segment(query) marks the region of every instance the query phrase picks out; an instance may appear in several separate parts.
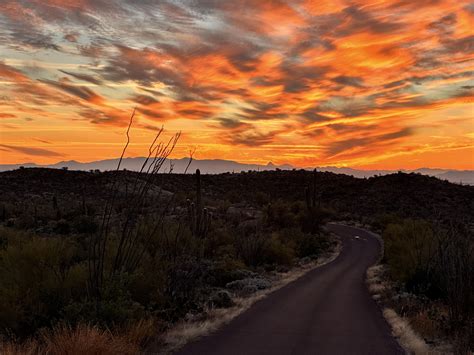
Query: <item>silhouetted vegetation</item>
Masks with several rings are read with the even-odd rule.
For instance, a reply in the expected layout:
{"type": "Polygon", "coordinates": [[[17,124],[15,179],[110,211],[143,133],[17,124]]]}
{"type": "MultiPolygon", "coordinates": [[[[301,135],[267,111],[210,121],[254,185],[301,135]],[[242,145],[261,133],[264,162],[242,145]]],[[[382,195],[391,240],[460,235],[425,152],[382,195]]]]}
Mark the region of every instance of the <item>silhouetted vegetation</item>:
{"type": "Polygon", "coordinates": [[[258,204],[242,199],[236,204],[212,194],[207,184],[208,177],[201,183],[201,175],[176,176],[178,184],[168,190],[164,188],[171,175],[157,173],[169,150],[162,146],[161,161],[150,158],[151,168],[145,166],[141,173],[119,171],[103,173],[87,173],[62,170],[26,169],[4,173],[1,180],[2,226],[0,230],[0,327],[4,334],[13,334],[20,339],[63,323],[75,327],[85,323],[115,329],[131,326],[145,319],[152,319],[158,330],[190,314],[202,313],[208,307],[230,306],[222,300],[223,291],[249,293],[270,286],[264,275],[275,270],[285,270],[300,258],[315,258],[329,246],[327,238],[320,228],[329,214],[326,210],[311,230],[307,230],[308,210],[303,201],[280,198],[258,204]]]}
{"type": "Polygon", "coordinates": [[[407,291],[417,296],[420,301],[412,303],[405,311],[410,313],[421,312],[431,309],[428,313],[430,319],[441,332],[449,335],[454,341],[456,353],[463,354],[468,352],[474,345],[474,242],[472,228],[465,220],[459,220],[443,225],[435,222],[429,223],[423,220],[406,219],[402,220],[396,218],[390,222],[388,218],[383,234],[385,245],[385,260],[388,265],[392,278],[399,283],[403,291],[407,291]],[[433,312],[433,304],[437,303],[443,305],[433,312]],[[446,312],[446,317],[439,317],[446,312]]]}
{"type": "Polygon", "coordinates": [[[402,173],[367,179],[357,179],[344,175],[296,170],[213,175],[159,173],[165,160],[153,161],[154,151],[144,171],[86,172],[44,169],[21,169],[0,174],[0,321],[0,328],[4,335],[13,334],[20,339],[35,334],[42,328],[51,329],[64,322],[72,327],[86,323],[114,329],[124,329],[149,318],[154,331],[159,331],[190,314],[204,313],[207,307],[229,306],[222,292],[252,292],[264,286],[267,273],[289,269],[298,259],[316,257],[329,246],[323,226],[327,220],[352,220],[370,224],[383,233],[386,241],[386,262],[390,265],[392,276],[408,290],[448,305],[450,329],[472,331],[472,272],[472,238],[474,189],[469,186],[460,186],[422,175],[402,173]]]}

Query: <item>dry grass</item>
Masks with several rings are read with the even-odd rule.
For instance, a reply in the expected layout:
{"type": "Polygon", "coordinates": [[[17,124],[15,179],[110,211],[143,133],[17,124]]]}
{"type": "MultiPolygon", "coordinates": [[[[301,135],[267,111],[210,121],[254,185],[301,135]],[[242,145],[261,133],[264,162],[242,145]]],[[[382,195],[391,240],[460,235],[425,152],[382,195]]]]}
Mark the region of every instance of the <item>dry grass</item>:
{"type": "Polygon", "coordinates": [[[367,271],[367,279],[366,279],[369,291],[373,298],[379,298],[381,294],[387,290],[388,286],[387,282],[383,278],[384,270],[383,265],[378,265],[370,267],[367,271]]]}
{"type": "MultiPolygon", "coordinates": [[[[302,276],[308,272],[316,268],[331,262],[339,255],[341,248],[341,243],[334,235],[333,237],[336,244],[333,250],[320,257],[314,262],[295,269],[289,272],[280,274],[278,279],[271,288],[259,291],[249,297],[237,298],[234,299],[235,306],[225,309],[216,309],[208,310],[206,319],[193,322],[184,322],[177,325],[165,333],[160,340],[159,351],[160,354],[168,354],[183,346],[187,343],[198,338],[211,333],[230,321],[246,310],[251,307],[254,303],[302,276]]],[[[155,344],[155,348],[159,346],[155,344]]]]}
{"type": "Polygon", "coordinates": [[[408,353],[418,355],[422,355],[449,354],[444,350],[437,350],[430,348],[430,346],[426,344],[424,340],[419,337],[412,328],[408,322],[408,321],[402,318],[392,309],[385,308],[383,312],[384,316],[389,324],[391,325],[393,333],[397,338],[400,344],[406,349],[408,353]]]}
{"type": "Polygon", "coordinates": [[[56,355],[63,354],[73,355],[78,354],[131,354],[139,354],[139,348],[136,344],[130,343],[126,337],[114,336],[109,330],[101,330],[94,326],[80,325],[74,328],[65,325],[57,327],[51,331],[43,333],[41,337],[44,344],[44,349],[46,354],[56,355]]]}
{"type": "MultiPolygon", "coordinates": [[[[435,348],[427,344],[419,334],[422,334],[426,336],[436,338],[436,325],[428,316],[427,312],[419,313],[413,318],[408,319],[400,317],[394,309],[384,307],[383,314],[392,329],[392,333],[407,353],[417,355],[426,355],[451,354],[449,346],[439,346],[435,348]],[[416,332],[413,328],[417,329],[416,332]]],[[[386,301],[393,295],[392,285],[388,280],[386,273],[386,266],[378,264],[367,269],[367,278],[366,278],[368,289],[374,299],[378,301],[385,306],[390,302],[386,301]]]]}
{"type": "Polygon", "coordinates": [[[34,355],[38,354],[57,355],[110,355],[121,354],[125,355],[140,354],[140,348],[156,334],[156,328],[152,320],[143,320],[125,328],[118,334],[114,334],[108,330],[104,330],[97,327],[84,324],[73,327],[63,324],[49,330],[44,330],[36,337],[21,343],[13,342],[14,341],[0,343],[0,354],[5,355],[34,355]]]}
{"type": "Polygon", "coordinates": [[[159,331],[159,328],[156,320],[150,319],[143,319],[135,323],[130,324],[119,332],[123,338],[125,338],[129,343],[139,345],[140,347],[144,347],[154,339],[159,331]]]}
{"type": "MultiPolygon", "coordinates": [[[[441,339],[442,335],[439,328],[438,319],[436,320],[430,317],[430,309],[423,309],[414,314],[408,317],[410,323],[413,327],[418,332],[426,339],[441,339]]],[[[437,306],[436,311],[440,313],[440,306],[437,306]]]]}
{"type": "Polygon", "coordinates": [[[30,340],[20,344],[16,342],[10,341],[12,342],[0,342],[0,354],[5,355],[35,355],[41,353],[41,349],[36,341],[30,340]]]}

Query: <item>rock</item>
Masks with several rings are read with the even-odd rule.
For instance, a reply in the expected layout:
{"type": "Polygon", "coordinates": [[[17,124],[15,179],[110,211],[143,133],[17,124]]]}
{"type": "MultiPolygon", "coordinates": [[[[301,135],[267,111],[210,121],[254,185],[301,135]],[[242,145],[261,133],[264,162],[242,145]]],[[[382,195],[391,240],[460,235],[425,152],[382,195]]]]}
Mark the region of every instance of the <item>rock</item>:
{"type": "Polygon", "coordinates": [[[235,304],[234,303],[229,292],[225,290],[221,290],[212,295],[209,301],[209,305],[213,308],[227,308],[231,307],[235,304]]]}

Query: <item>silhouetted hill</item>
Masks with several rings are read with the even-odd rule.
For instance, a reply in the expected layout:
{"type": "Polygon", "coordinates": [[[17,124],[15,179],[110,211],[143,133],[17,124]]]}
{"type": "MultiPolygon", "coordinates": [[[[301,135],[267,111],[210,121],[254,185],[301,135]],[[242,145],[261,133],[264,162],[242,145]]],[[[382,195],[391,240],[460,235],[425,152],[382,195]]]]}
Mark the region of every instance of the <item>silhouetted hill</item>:
{"type": "MultiPolygon", "coordinates": [[[[316,177],[318,196],[322,205],[335,210],[339,219],[350,218],[372,218],[386,214],[395,214],[401,217],[420,218],[439,221],[445,219],[464,219],[469,223],[474,223],[474,218],[471,212],[474,208],[474,187],[455,184],[432,177],[413,173],[399,173],[367,178],[356,178],[347,175],[328,172],[317,172],[316,177]]],[[[79,204],[83,197],[98,209],[116,172],[96,173],[39,168],[25,169],[0,173],[0,201],[18,206],[30,203],[36,198],[55,195],[66,204],[79,204]]],[[[313,173],[305,170],[230,173],[202,176],[203,193],[210,205],[237,204],[251,205],[261,207],[278,199],[289,201],[305,201],[304,189],[313,180],[313,173]]],[[[182,196],[192,193],[194,186],[194,177],[190,174],[161,174],[155,183],[166,190],[182,196]]],[[[141,176],[137,173],[129,171],[117,173],[125,180],[141,176]]]]}
{"type": "MultiPolygon", "coordinates": [[[[202,160],[194,159],[188,169],[188,173],[200,169],[201,173],[206,174],[238,173],[248,171],[292,170],[294,167],[288,164],[276,165],[271,162],[265,165],[255,164],[247,164],[234,161],[219,159],[206,159],[202,160]]],[[[89,162],[63,161],[48,165],[38,165],[34,163],[0,165],[0,171],[8,171],[17,169],[21,167],[29,168],[36,167],[60,169],[65,168],[72,170],[88,171],[93,170],[108,171],[117,169],[118,159],[109,159],[89,162]]],[[[413,172],[435,177],[455,183],[469,184],[474,185],[474,170],[465,170],[463,171],[457,170],[422,168],[414,170],[401,170],[404,172],[409,173],[413,172]]],[[[394,174],[397,171],[385,170],[361,170],[352,168],[340,167],[332,167],[317,167],[318,171],[349,175],[359,178],[366,178],[378,175],[394,174]]],[[[172,166],[174,173],[184,173],[189,163],[189,158],[183,158],[179,159],[168,159],[163,166],[165,171],[169,171],[172,166]]],[[[126,170],[139,171],[146,159],[142,157],[124,158],[121,167],[126,170]]],[[[305,169],[308,170],[313,170],[312,166],[305,169]]]]}

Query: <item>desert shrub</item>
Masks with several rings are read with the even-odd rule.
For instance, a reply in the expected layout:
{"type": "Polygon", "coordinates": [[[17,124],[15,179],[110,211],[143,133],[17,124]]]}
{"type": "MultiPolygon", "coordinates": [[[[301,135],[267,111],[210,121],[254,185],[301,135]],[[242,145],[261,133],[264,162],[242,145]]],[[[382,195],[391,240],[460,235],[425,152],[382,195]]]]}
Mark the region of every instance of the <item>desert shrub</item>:
{"type": "Polygon", "coordinates": [[[434,292],[436,287],[431,276],[431,272],[433,267],[433,257],[436,250],[436,242],[431,227],[427,222],[420,220],[409,220],[404,220],[402,224],[389,224],[383,233],[383,237],[385,244],[385,259],[389,266],[392,276],[406,285],[408,290],[420,293],[434,292]]]}
{"type": "Polygon", "coordinates": [[[31,211],[26,210],[17,217],[14,222],[15,227],[21,229],[31,229],[35,227],[36,226],[36,222],[33,213],[31,213],[31,211]]]}
{"type": "Polygon", "coordinates": [[[15,332],[26,334],[40,327],[49,325],[53,319],[59,317],[62,309],[73,296],[78,296],[84,292],[86,284],[86,276],[82,262],[75,259],[77,244],[70,239],[56,238],[41,238],[34,235],[1,228],[0,233],[8,242],[7,247],[0,251],[0,278],[2,282],[0,286],[0,329],[8,328],[15,332]]]}
{"type": "Polygon", "coordinates": [[[235,250],[233,244],[232,233],[229,233],[228,228],[222,220],[213,220],[212,223],[213,228],[211,228],[206,238],[199,243],[202,244],[204,257],[214,260],[218,260],[224,257],[224,258],[230,255],[235,256],[235,250]]]}
{"type": "Polygon", "coordinates": [[[474,272],[474,242],[472,231],[468,225],[462,221],[452,222],[449,228],[436,229],[436,235],[439,247],[434,258],[435,263],[433,272],[439,284],[444,299],[448,306],[450,326],[455,333],[468,342],[470,346],[474,346],[474,272]]]}
{"type": "Polygon", "coordinates": [[[73,228],[79,233],[89,234],[97,232],[98,228],[98,224],[94,217],[90,216],[80,215],[82,216],[77,216],[73,221],[73,228]]]}
{"type": "Polygon", "coordinates": [[[224,287],[227,283],[247,277],[252,273],[246,269],[246,265],[242,261],[235,258],[229,254],[222,257],[222,258],[213,263],[211,268],[210,268],[207,281],[210,286],[215,287],[224,287]]]}
{"type": "Polygon", "coordinates": [[[427,296],[432,299],[437,299],[445,305],[448,311],[444,326],[452,336],[457,353],[467,353],[468,348],[474,346],[474,329],[473,325],[474,313],[474,294],[472,290],[474,286],[474,244],[469,224],[462,222],[451,222],[449,226],[433,228],[426,221],[409,219],[397,224],[389,224],[383,234],[385,245],[385,259],[390,267],[391,276],[398,281],[409,291],[427,296]]]}
{"type": "Polygon", "coordinates": [[[234,243],[237,256],[243,260],[246,265],[251,266],[256,266],[262,263],[261,255],[262,256],[267,244],[267,236],[262,231],[256,230],[241,230],[234,234],[234,243]]]}
{"type": "Polygon", "coordinates": [[[372,221],[371,225],[375,232],[376,231],[384,231],[387,226],[391,224],[401,224],[404,220],[397,215],[398,214],[390,213],[383,213],[375,216],[372,221]]]}
{"type": "Polygon", "coordinates": [[[260,206],[264,206],[268,205],[271,201],[271,196],[270,196],[266,193],[261,191],[257,191],[254,198],[255,198],[255,202],[260,206]]]}
{"type": "Polygon", "coordinates": [[[234,189],[230,190],[228,190],[223,197],[223,199],[224,199],[231,202],[232,203],[237,203],[241,201],[241,197],[242,197],[239,191],[234,189]]]}
{"type": "Polygon", "coordinates": [[[72,302],[65,306],[61,313],[62,318],[69,324],[77,324],[83,322],[99,325],[103,327],[118,326],[122,326],[130,322],[137,321],[148,316],[144,305],[134,300],[131,293],[132,285],[130,275],[123,274],[107,280],[102,293],[100,307],[96,308],[96,304],[84,295],[82,298],[72,302]]]}
{"type": "Polygon", "coordinates": [[[319,234],[323,225],[335,214],[333,210],[323,207],[315,207],[313,208],[304,210],[299,216],[299,224],[303,232],[314,234],[319,234]]]}
{"type": "Polygon", "coordinates": [[[6,221],[8,217],[7,207],[5,203],[1,203],[0,206],[0,221],[6,221]]]}
{"type": "Polygon", "coordinates": [[[265,247],[262,257],[262,263],[282,265],[291,265],[295,256],[294,243],[284,243],[280,238],[278,234],[274,233],[268,240],[265,247]]]}
{"type": "Polygon", "coordinates": [[[294,251],[293,253],[295,257],[301,258],[306,257],[315,257],[319,255],[321,251],[329,246],[329,242],[326,235],[323,233],[317,234],[313,234],[302,231],[301,228],[288,228],[282,229],[277,232],[281,240],[294,251]]]}
{"type": "Polygon", "coordinates": [[[306,233],[302,233],[302,234],[298,240],[296,248],[297,255],[298,257],[317,256],[325,249],[329,246],[329,242],[327,238],[324,234],[316,235],[306,233]]]}
{"type": "Polygon", "coordinates": [[[295,227],[298,223],[298,214],[300,210],[282,199],[279,199],[268,205],[265,211],[267,219],[267,223],[270,225],[280,229],[282,228],[295,227]]]}
{"type": "Polygon", "coordinates": [[[191,311],[199,311],[203,301],[202,292],[205,287],[204,279],[207,273],[208,265],[193,258],[182,259],[183,258],[168,266],[167,278],[163,290],[163,303],[160,308],[161,316],[167,320],[174,321],[184,316],[191,311]]]}
{"type": "Polygon", "coordinates": [[[54,229],[54,232],[58,234],[69,234],[71,231],[71,227],[69,221],[68,221],[65,219],[61,219],[57,221],[57,222],[54,229]]]}

